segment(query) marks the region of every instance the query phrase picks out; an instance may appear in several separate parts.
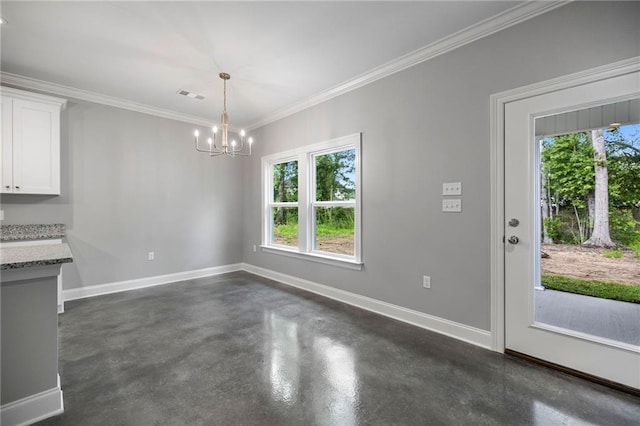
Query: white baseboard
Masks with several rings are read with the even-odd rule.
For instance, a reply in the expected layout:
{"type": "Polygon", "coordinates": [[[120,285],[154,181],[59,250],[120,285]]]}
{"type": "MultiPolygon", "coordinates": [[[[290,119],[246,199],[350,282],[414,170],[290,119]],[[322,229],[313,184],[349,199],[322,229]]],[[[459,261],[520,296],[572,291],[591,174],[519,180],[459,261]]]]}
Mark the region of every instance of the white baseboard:
{"type": "Polygon", "coordinates": [[[317,283],[248,264],[242,264],[242,269],[250,273],[261,276],[298,288],[379,314],[473,344],[491,350],[492,338],[491,333],[487,331],[403,307],[353,293],[317,283]]]}
{"type": "Polygon", "coordinates": [[[58,375],[58,383],[57,387],[10,403],[3,405],[0,409],[0,424],[3,426],[26,426],[56,415],[63,413],[64,409],[63,400],[63,393],[60,386],[60,378],[58,375]]]}
{"type": "Polygon", "coordinates": [[[131,290],[144,288],[192,279],[205,277],[242,270],[242,264],[232,264],[215,267],[169,274],[103,284],[64,290],[63,295],[64,301],[80,299],[131,290]]]}
{"type": "Polygon", "coordinates": [[[166,284],[191,279],[210,276],[242,270],[342,302],[379,314],[464,341],[490,350],[492,342],[491,332],[487,331],[403,307],[303,279],[244,263],[234,264],[164,275],[79,288],[64,290],[63,295],[65,301],[85,298],[136,289],[166,284]]]}

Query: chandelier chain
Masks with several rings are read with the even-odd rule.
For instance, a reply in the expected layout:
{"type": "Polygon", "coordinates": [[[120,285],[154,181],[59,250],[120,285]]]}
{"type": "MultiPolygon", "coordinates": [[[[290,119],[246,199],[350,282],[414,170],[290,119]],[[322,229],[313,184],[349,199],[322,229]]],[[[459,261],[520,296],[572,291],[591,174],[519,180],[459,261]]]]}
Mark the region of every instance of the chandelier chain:
{"type": "Polygon", "coordinates": [[[223,87],[223,112],[226,112],[226,84],[227,80],[225,79],[223,79],[224,84],[223,87]]]}

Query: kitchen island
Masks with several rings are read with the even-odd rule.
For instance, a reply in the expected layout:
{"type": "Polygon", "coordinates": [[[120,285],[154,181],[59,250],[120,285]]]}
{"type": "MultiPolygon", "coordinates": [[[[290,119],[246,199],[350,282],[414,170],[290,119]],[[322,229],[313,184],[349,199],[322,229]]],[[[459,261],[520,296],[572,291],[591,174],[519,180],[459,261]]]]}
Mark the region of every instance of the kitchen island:
{"type": "Polygon", "coordinates": [[[38,245],[4,247],[0,248],[1,306],[1,376],[0,423],[4,426],[32,423],[63,412],[63,401],[58,370],[57,284],[62,264],[72,262],[72,255],[68,245],[61,243],[49,243],[45,241],[38,245]]]}

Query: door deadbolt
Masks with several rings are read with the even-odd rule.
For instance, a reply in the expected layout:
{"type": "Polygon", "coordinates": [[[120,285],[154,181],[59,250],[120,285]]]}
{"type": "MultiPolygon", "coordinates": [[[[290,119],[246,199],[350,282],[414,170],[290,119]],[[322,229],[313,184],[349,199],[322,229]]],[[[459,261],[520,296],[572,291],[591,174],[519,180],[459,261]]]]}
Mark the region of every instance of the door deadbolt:
{"type": "Polygon", "coordinates": [[[519,243],[519,238],[516,236],[510,236],[508,240],[509,243],[515,245],[519,243]]]}
{"type": "Polygon", "coordinates": [[[519,224],[519,220],[515,218],[513,218],[509,220],[508,224],[512,227],[517,227],[519,224]]]}

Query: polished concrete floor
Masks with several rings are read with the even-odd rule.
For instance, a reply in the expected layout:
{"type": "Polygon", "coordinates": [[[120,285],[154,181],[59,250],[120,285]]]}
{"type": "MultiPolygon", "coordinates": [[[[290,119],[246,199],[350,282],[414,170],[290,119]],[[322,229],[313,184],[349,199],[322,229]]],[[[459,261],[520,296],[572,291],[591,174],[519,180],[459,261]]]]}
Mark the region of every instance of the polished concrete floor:
{"type": "Polygon", "coordinates": [[[70,302],[60,317],[61,372],[65,413],[39,423],[45,425],[474,425],[547,425],[566,424],[637,425],[640,418],[640,398],[493,352],[239,271],[220,276],[70,302]]]}
{"type": "Polygon", "coordinates": [[[547,289],[542,291],[534,291],[536,311],[535,315],[536,321],[562,328],[633,345],[640,346],[640,304],[610,300],[547,289]]]}

